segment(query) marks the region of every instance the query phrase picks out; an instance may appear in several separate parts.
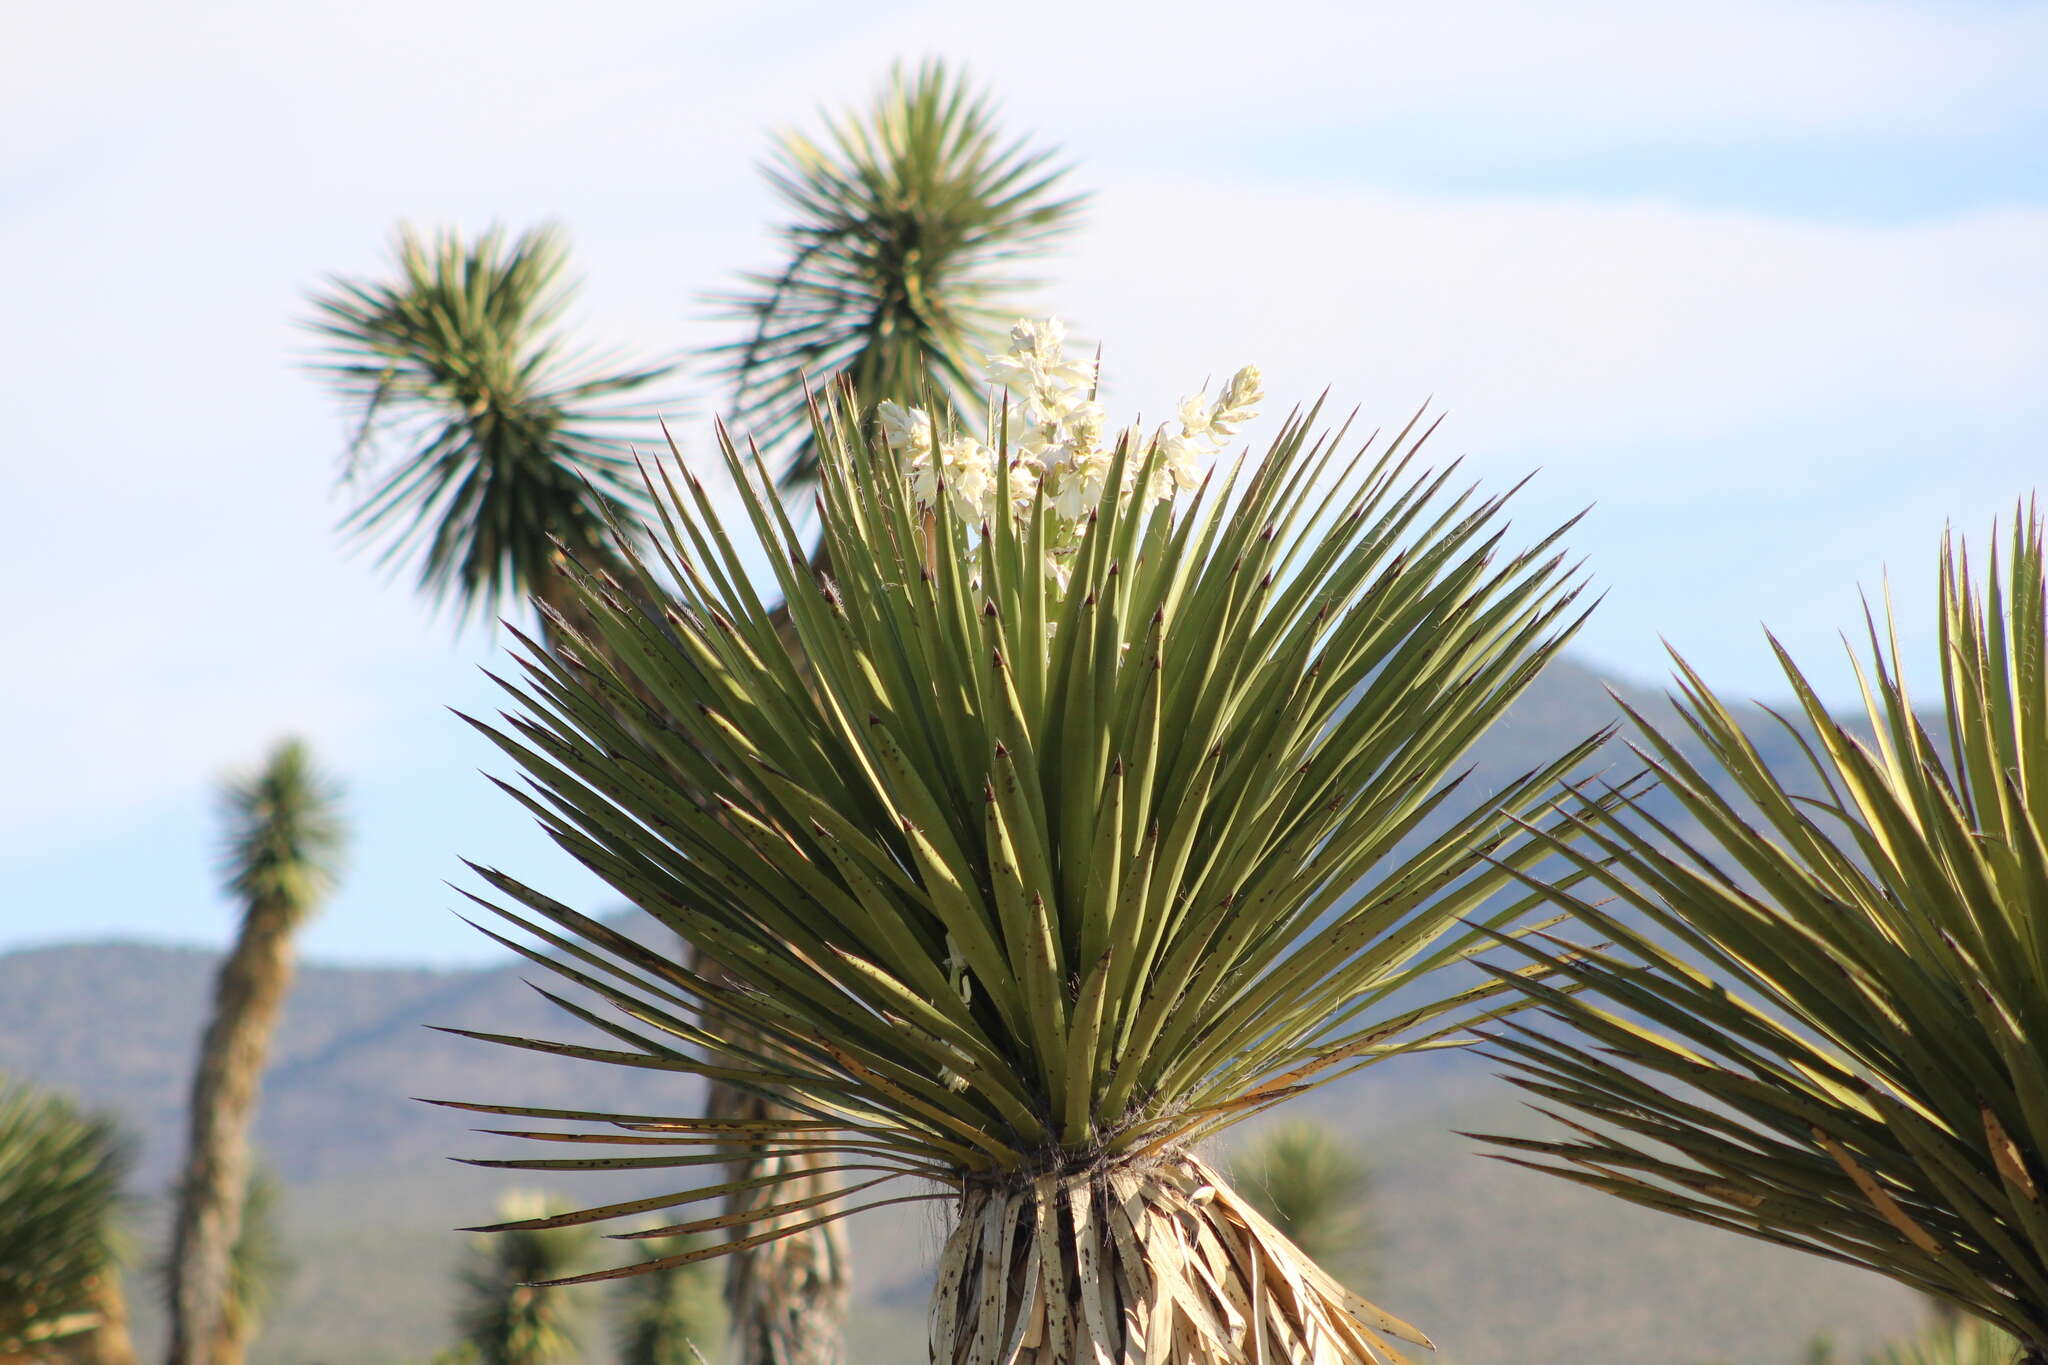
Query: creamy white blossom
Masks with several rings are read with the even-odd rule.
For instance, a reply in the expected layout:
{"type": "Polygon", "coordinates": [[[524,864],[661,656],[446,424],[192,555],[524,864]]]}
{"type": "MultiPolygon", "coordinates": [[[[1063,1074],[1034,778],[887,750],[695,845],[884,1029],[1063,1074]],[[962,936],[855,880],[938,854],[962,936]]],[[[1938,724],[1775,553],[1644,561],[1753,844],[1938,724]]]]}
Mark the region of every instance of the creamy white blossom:
{"type": "Polygon", "coordinates": [[[890,448],[908,458],[917,455],[930,455],[932,425],[928,413],[919,408],[907,408],[892,401],[885,400],[878,406],[878,417],[890,448]]]}
{"type": "Polygon", "coordinates": [[[1103,501],[1117,445],[1129,445],[1118,499],[1134,497],[1139,473],[1156,446],[1155,472],[1145,495],[1159,500],[1196,487],[1226,440],[1255,415],[1264,393],[1258,370],[1250,365],[1236,372],[1213,402],[1205,392],[1182,399],[1176,424],[1160,427],[1149,439],[1134,426],[1107,440],[1107,414],[1095,395],[1097,363],[1066,357],[1064,325],[1052,318],[1018,321],[1011,330],[1008,349],[987,359],[986,378],[1002,392],[993,403],[987,442],[963,435],[935,438],[932,417],[923,410],[884,401],[877,412],[884,439],[910,477],[913,495],[928,506],[936,505],[942,483],[952,511],[965,522],[986,521],[996,515],[1001,472],[1007,464],[1011,515],[1021,519],[1042,505],[1050,516],[1047,572],[1064,589],[1083,522],[1103,501]]]}
{"type": "Polygon", "coordinates": [[[1226,386],[1223,395],[1209,414],[1208,428],[1223,437],[1234,435],[1237,426],[1257,415],[1257,405],[1264,397],[1261,376],[1256,366],[1247,365],[1234,374],[1226,386]]]}
{"type": "Polygon", "coordinates": [[[1095,362],[1067,360],[1064,355],[1065,327],[1056,317],[1042,320],[1019,320],[1011,330],[1011,345],[1005,353],[989,357],[986,372],[988,380],[1022,396],[1094,386],[1095,362]]]}
{"type": "Polygon", "coordinates": [[[1257,414],[1257,403],[1264,397],[1261,378],[1256,366],[1245,366],[1230,377],[1221,396],[1211,404],[1205,392],[1184,398],[1179,409],[1180,432],[1162,432],[1157,438],[1161,456],[1152,491],[1156,497],[1171,497],[1175,491],[1190,490],[1200,484],[1202,468],[1219,452],[1225,440],[1257,414]]]}
{"type": "Polygon", "coordinates": [[[1160,455],[1153,490],[1156,497],[1171,496],[1173,491],[1192,489],[1200,483],[1204,461],[1214,453],[1215,447],[1207,438],[1207,430],[1197,433],[1162,434],[1158,439],[1160,455]]]}
{"type": "Polygon", "coordinates": [[[949,493],[953,496],[955,514],[964,520],[978,521],[992,513],[991,503],[996,491],[996,452],[972,437],[960,436],[946,442],[941,450],[944,473],[949,493]]]}
{"type": "Polygon", "coordinates": [[[934,457],[928,426],[920,448],[907,437],[900,447],[892,435],[891,448],[905,450],[904,468],[910,477],[913,495],[926,505],[936,505],[942,480],[953,515],[972,524],[989,516],[995,489],[995,452],[969,436],[956,436],[941,442],[934,457]]]}

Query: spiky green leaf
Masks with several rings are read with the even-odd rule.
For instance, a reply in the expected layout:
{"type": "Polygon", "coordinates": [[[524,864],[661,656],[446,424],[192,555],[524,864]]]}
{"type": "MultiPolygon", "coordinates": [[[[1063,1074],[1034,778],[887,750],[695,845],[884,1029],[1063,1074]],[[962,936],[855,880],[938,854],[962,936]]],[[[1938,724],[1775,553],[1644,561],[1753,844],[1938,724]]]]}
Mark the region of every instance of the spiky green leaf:
{"type": "Polygon", "coordinates": [[[1831,715],[1789,654],[1778,654],[1799,711],[1786,719],[1810,759],[1805,774],[1774,772],[1732,712],[1681,659],[1676,704],[1690,739],[1642,726],[1644,755],[1699,834],[1687,836],[1638,802],[1571,812],[1582,843],[1568,851],[1592,884],[1582,893],[1537,886],[1615,946],[1567,961],[1558,946],[1530,939],[1518,949],[1558,975],[1526,986],[1568,1030],[1512,1029],[1499,1040],[1523,1087],[1577,1117],[1564,1141],[1501,1140],[1529,1163],[1634,1202],[1872,1269],[1936,1296],[2048,1353],[2048,806],[2048,637],[2041,515],[2031,506],[2016,513],[2009,547],[1980,585],[1963,552],[1944,539],[1938,575],[1943,724],[1930,729],[1912,704],[1890,619],[1868,621],[1866,738],[1831,715]]]}

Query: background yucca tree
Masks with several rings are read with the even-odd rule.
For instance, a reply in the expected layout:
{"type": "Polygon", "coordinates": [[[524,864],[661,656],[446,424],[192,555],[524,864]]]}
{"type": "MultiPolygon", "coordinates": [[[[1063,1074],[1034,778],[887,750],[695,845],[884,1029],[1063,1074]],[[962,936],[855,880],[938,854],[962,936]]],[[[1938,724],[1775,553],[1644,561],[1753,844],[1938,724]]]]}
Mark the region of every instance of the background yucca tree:
{"type": "MultiPolygon", "coordinates": [[[[544,227],[510,242],[494,231],[469,244],[451,233],[432,243],[401,230],[394,281],[338,281],[316,300],[316,328],[333,343],[322,368],[358,419],[350,470],[389,441],[401,450],[365,492],[347,522],[361,533],[384,537],[390,554],[419,553],[421,589],[469,611],[492,611],[507,593],[546,604],[544,623],[583,619],[568,564],[599,570],[618,568],[606,523],[635,528],[645,508],[643,487],[631,472],[629,436],[658,437],[652,412],[624,401],[669,372],[668,367],[590,367],[557,325],[572,296],[562,238],[544,227]]],[[[731,1284],[741,1365],[836,1365],[847,1290],[845,1247],[830,1229],[733,1262],[731,1284]]],[[[770,1100],[714,1087],[707,1103],[714,1114],[763,1114],[770,1100]]]]}
{"type": "MultiPolygon", "coordinates": [[[[701,1262],[626,1279],[614,1287],[613,1322],[618,1365],[702,1365],[704,1357],[699,1345],[717,1341],[726,1328],[716,1282],[701,1262]]],[[[702,1238],[656,1238],[646,1243],[646,1251],[656,1259],[675,1257],[709,1242],[702,1238]]]]}
{"type": "Polygon", "coordinates": [[[750,333],[711,352],[735,387],[734,422],[766,452],[784,457],[784,483],[807,483],[815,473],[817,452],[810,441],[805,386],[821,392],[844,376],[869,403],[923,404],[936,393],[967,415],[983,409],[982,360],[1018,312],[1017,296],[1026,284],[1009,273],[1018,260],[1041,252],[1074,226],[1085,196],[1064,192],[1056,153],[1002,132],[993,100],[940,62],[892,71],[879,97],[864,111],[828,120],[823,144],[798,131],[782,134],[767,172],[792,217],[782,230],[789,259],[780,273],[747,275],[744,290],[720,300],[750,333]]]}
{"type": "Polygon", "coordinates": [[[2019,1347],[2011,1337],[1979,1320],[1951,1320],[1936,1323],[1916,1337],[1881,1348],[1867,1356],[1864,1365],[2012,1365],[2019,1357],[2019,1347]]]}
{"type": "MultiPolygon", "coordinates": [[[[1977,1320],[1949,1317],[1932,1322],[1917,1334],[1883,1344],[1854,1358],[1858,1365],[2014,1365],[2019,1349],[2010,1337],[1977,1320]]],[[[1832,1338],[1824,1334],[1811,1339],[1798,1358],[1802,1365],[1850,1365],[1851,1358],[1837,1348],[1832,1338]]],[[[1697,1365],[1732,1365],[1724,1360],[1712,1360],[1697,1365]]]]}
{"type": "MultiPolygon", "coordinates": [[[[462,1296],[457,1315],[458,1331],[479,1365],[568,1365],[578,1359],[575,1303],[561,1291],[540,1287],[539,1283],[573,1274],[590,1260],[594,1242],[587,1229],[568,1227],[515,1232],[501,1237],[476,1239],[460,1277],[462,1296]]],[[[517,1191],[501,1200],[500,1215],[512,1219],[534,1219],[558,1211],[561,1206],[545,1196],[517,1191]]]]}
{"type": "MultiPolygon", "coordinates": [[[[748,329],[745,337],[710,351],[734,389],[734,420],[780,467],[784,492],[808,486],[817,471],[806,392],[849,380],[867,400],[917,404],[942,394],[964,413],[982,408],[981,365],[1013,317],[1022,282],[1009,273],[1015,261],[1043,250],[1075,223],[1082,196],[1064,194],[1054,154],[1000,131],[994,102],[942,63],[892,71],[877,99],[865,110],[828,120],[824,143],[796,131],[781,136],[767,173],[792,217],[782,230],[789,258],[780,273],[746,276],[745,290],[721,300],[748,329]]],[[[802,1237],[779,1240],[731,1261],[728,1292],[738,1359],[745,1365],[836,1365],[847,1290],[846,1251],[836,1229],[825,1225],[802,1237]]],[[[713,1117],[751,1123],[793,1117],[769,1094],[711,1080],[706,1111],[713,1117]]],[[[790,1187],[763,1179],[804,1164],[803,1153],[754,1157],[731,1172],[742,1185],[728,1200],[735,1214],[760,1206],[765,1190],[790,1187]]],[[[822,537],[811,546],[811,563],[824,566],[830,546],[822,537]]],[[[802,649],[784,621],[785,644],[802,649]]],[[[707,959],[700,965],[713,975],[725,969],[707,959]]]]}
{"type": "Polygon", "coordinates": [[[1816,791],[1768,770],[1727,709],[1681,661],[1679,714],[1708,757],[1696,765],[1676,741],[1637,718],[1654,772],[1705,835],[1695,846],[1640,806],[1580,812],[1577,861],[1609,899],[1560,887],[1547,893],[1615,945],[1574,963],[1535,943],[1521,949],[1585,990],[1529,985],[1568,1032],[1509,1032],[1499,1039],[1528,1091],[1580,1118],[1570,1141],[1493,1140],[1554,1161],[1530,1164],[1641,1204],[1878,1271],[1947,1301],[2020,1339],[2032,1363],[2048,1354],[2048,820],[2048,614],[2044,614],[2042,521],[2033,508],[2016,517],[2010,552],[1981,588],[1945,539],[1938,576],[1944,727],[1930,735],[1911,706],[1896,647],[1872,622],[1866,692],[1872,739],[1860,742],[1828,713],[1790,657],[1779,655],[1802,714],[1785,722],[1804,745],[1816,791]],[[1708,779],[1716,767],[1733,783],[1726,797],[1708,779]]]}
{"type": "Polygon", "coordinates": [[[1370,1264],[1370,1223],[1366,1204],[1372,1177],[1359,1148],[1326,1123],[1300,1120],[1275,1125],[1255,1135],[1230,1161],[1227,1174],[1244,1199],[1307,1255],[1351,1287],[1362,1285],[1370,1264]]]}
{"type": "MultiPolygon", "coordinates": [[[[481,1162],[520,1169],[714,1169],[686,1189],[499,1227],[516,1232],[627,1217],[731,1194],[716,1165],[742,1155],[803,1154],[854,1180],[845,1193],[784,1193],[779,1171],[753,1178],[777,1195],[737,1214],[685,1215],[661,1235],[731,1231],[722,1245],[577,1277],[609,1278],[745,1249],[884,1203],[945,1198],[957,1208],[930,1318],[934,1361],[1121,1359],[1404,1359],[1379,1333],[1423,1340],[1316,1269],[1193,1152],[1224,1125],[1396,1052],[1443,1044],[1506,996],[1502,986],[1430,975],[1487,946],[1478,927],[1515,925],[1528,906],[1496,896],[1548,850],[1510,821],[1591,751],[1593,738],[1471,806],[1456,802],[1455,763],[1569,635],[1577,586],[1550,545],[1502,555],[1498,498],[1446,493],[1451,472],[1411,472],[1411,433],[1355,455],[1302,419],[1191,505],[1111,497],[1085,519],[1064,576],[1048,573],[1043,495],[978,536],[940,505],[921,508],[894,456],[868,446],[849,395],[820,429],[822,522],[836,576],[814,576],[772,490],[728,444],[727,460],[809,663],[800,672],[703,487],[664,485],[658,574],[634,565],[628,585],[586,584],[594,647],[529,653],[503,744],[535,784],[524,800],[554,837],[636,904],[750,983],[729,988],[493,870],[478,872],[519,909],[492,907],[560,953],[527,955],[623,1014],[552,997],[623,1048],[470,1034],[547,1053],[721,1080],[782,1096],[802,1115],[755,1122],[458,1104],[458,1108],[611,1128],[514,1130],[531,1139],[624,1147],[625,1154],[481,1162]],[[938,1183],[891,1197],[876,1187],[904,1175],[938,1183]]],[[[1133,485],[1153,489],[1164,442],[1153,441],[1133,485]]],[[[1139,453],[1120,447],[1104,486],[1119,489],[1139,453]]],[[[995,505],[1011,506],[1004,463],[995,505]]]]}
{"type": "Polygon", "coordinates": [[[366,480],[345,526],[384,545],[386,558],[416,557],[421,590],[464,611],[492,612],[506,596],[539,598],[565,613],[577,608],[560,569],[561,545],[588,565],[604,567],[612,558],[606,518],[636,513],[642,497],[626,441],[637,430],[653,435],[652,411],[634,398],[673,369],[668,365],[630,365],[590,354],[573,344],[559,323],[575,295],[564,238],[552,227],[540,227],[511,239],[495,228],[468,242],[452,231],[432,239],[405,227],[397,235],[394,278],[382,281],[337,278],[314,297],[313,327],[329,345],[317,367],[349,408],[356,426],[345,469],[350,481],[366,480]]]}
{"type": "MultiPolygon", "coordinates": [[[[669,366],[592,367],[557,324],[572,297],[562,237],[543,227],[509,242],[495,230],[470,244],[450,233],[431,243],[406,229],[399,236],[396,279],[382,282],[338,280],[315,300],[317,329],[332,342],[321,368],[358,419],[349,468],[394,442],[400,450],[364,493],[346,523],[360,532],[385,538],[389,554],[419,553],[421,589],[468,612],[495,610],[507,593],[546,604],[543,628],[583,617],[568,565],[603,571],[619,568],[606,520],[637,533],[645,492],[632,470],[629,437],[659,438],[652,411],[625,401],[668,373],[669,366]]],[[[847,1289],[845,1247],[830,1229],[735,1262],[730,1269],[741,1365],[836,1365],[847,1289]]],[[[714,1114],[754,1114],[773,1101],[714,1087],[707,1104],[714,1114]]]]}
{"type": "Polygon", "coordinates": [[[252,1170],[248,1137],[274,1032],[294,973],[293,937],[334,887],[343,837],[335,786],[316,767],[300,740],[280,743],[258,772],[223,789],[228,828],[223,861],[229,890],[242,904],[236,940],[218,972],[211,1016],[200,1044],[189,1104],[187,1154],[175,1197],[168,1265],[172,1365],[237,1365],[245,1337],[226,1320],[235,1301],[233,1250],[240,1235],[252,1170]]]}
{"type": "MultiPolygon", "coordinates": [[[[630,419],[648,414],[625,401],[668,372],[665,367],[579,364],[556,323],[570,297],[560,236],[544,229],[509,244],[496,232],[473,243],[401,232],[395,281],[337,281],[315,299],[316,327],[332,345],[322,368],[356,416],[348,470],[369,478],[348,525],[385,543],[389,555],[419,554],[421,587],[465,610],[491,610],[504,594],[537,597],[570,621],[580,610],[555,541],[584,566],[607,569],[613,553],[596,529],[603,516],[637,517],[639,484],[624,477],[630,419]],[[399,448],[387,465],[376,458],[387,443],[399,448]]],[[[788,438],[807,429],[804,385],[851,373],[882,397],[947,392],[965,406],[981,401],[969,375],[1006,321],[1007,263],[1046,244],[1072,221],[1078,198],[1057,196],[1050,158],[998,133],[991,102],[935,63],[912,74],[897,73],[870,111],[831,124],[829,152],[798,134],[784,137],[772,176],[792,209],[790,266],[728,302],[750,326],[747,338],[719,349],[741,413],[763,445],[793,458],[790,477],[805,481],[815,457],[788,438]]],[[[847,1289],[845,1248],[832,1228],[733,1260],[730,1287],[738,1358],[747,1365],[834,1365],[847,1289]]],[[[773,1095],[741,1092],[713,1081],[707,1103],[712,1114],[749,1120],[771,1115],[773,1095]]],[[[784,1155],[752,1174],[803,1165],[801,1155],[784,1155]]]]}
{"type": "Polygon", "coordinates": [[[1892,1342],[1864,1357],[1864,1365],[2012,1365],[2019,1357],[2019,1343],[1991,1324],[1968,1318],[1954,1318],[1933,1324],[1916,1336],[1892,1342]]]}
{"type": "Polygon", "coordinates": [[[129,1146],[109,1120],[83,1114],[65,1097],[21,1084],[0,1083],[0,1360],[35,1359],[61,1345],[66,1358],[106,1365],[131,1365],[116,1252],[118,1211],[122,1185],[130,1165],[129,1146]]]}

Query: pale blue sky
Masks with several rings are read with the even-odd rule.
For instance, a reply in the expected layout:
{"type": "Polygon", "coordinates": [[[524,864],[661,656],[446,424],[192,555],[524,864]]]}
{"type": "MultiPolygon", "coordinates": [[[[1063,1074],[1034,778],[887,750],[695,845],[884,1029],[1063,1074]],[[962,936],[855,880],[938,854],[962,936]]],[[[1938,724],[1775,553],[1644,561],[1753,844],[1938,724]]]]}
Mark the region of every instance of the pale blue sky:
{"type": "MultiPolygon", "coordinates": [[[[460,636],[331,535],[340,420],[297,364],[299,299],[324,271],[375,269],[392,223],[564,222],[590,286],[580,321],[592,339],[667,352],[717,339],[698,300],[738,269],[771,263],[770,203],[753,170],[766,127],[863,97],[892,58],[933,52],[968,61],[1003,97],[1013,125],[1062,142],[1097,199],[1088,227],[1045,270],[1044,306],[1106,344],[1112,407],[1157,413],[1206,378],[1256,360],[1278,404],[1322,390],[1391,422],[1431,395],[1451,413],[1441,443],[1493,483],[1541,466],[1524,525],[1598,504],[1573,541],[1610,594],[1580,652],[1621,675],[1659,677],[1661,631],[1734,694],[1776,692],[1757,626],[1766,620],[1840,688],[1832,637],[1889,564],[1916,644],[1934,546],[1946,519],[1973,533],[2038,481],[2048,447],[2048,6],[1778,3],[1177,6],[1170,25],[1150,6],[729,6],[370,0],[345,6],[115,1],[70,18],[47,6],[9,23],[0,63],[0,243],[14,267],[0,298],[0,502],[15,514],[0,564],[16,591],[0,703],[10,764],[0,795],[0,947],[118,934],[218,944],[231,920],[212,873],[214,777],[299,729],[349,784],[356,847],[348,886],[306,940],[318,957],[456,962],[489,954],[449,913],[458,854],[500,864],[571,900],[595,893],[474,770],[499,764],[442,707],[491,704],[477,669],[501,644],[480,628],[460,636]]],[[[680,431],[695,450],[716,391],[686,375],[680,431]]]]}

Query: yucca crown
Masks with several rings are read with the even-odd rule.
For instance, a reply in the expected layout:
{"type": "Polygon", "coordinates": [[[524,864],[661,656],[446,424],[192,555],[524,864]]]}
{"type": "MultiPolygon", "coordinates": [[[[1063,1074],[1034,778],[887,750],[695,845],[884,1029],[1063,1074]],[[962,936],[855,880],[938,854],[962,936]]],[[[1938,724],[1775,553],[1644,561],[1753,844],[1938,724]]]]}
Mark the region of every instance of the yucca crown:
{"type": "MultiPolygon", "coordinates": [[[[742,508],[774,571],[787,618],[754,585],[710,491],[688,472],[655,471],[662,534],[626,578],[585,584],[597,635],[552,654],[529,645],[516,713],[493,735],[530,778],[522,799],[565,849],[746,984],[729,988],[497,872],[478,872],[521,910],[495,908],[558,952],[532,956],[613,1008],[553,999],[625,1049],[479,1035],[562,1055],[723,1079],[775,1095],[807,1118],[760,1124],[471,1106],[488,1112],[612,1123],[607,1132],[519,1135],[638,1149],[633,1155],[490,1163],[546,1169],[701,1167],[762,1150],[832,1155],[856,1193],[906,1174],[937,1182],[963,1209],[934,1312],[934,1359],[978,1359],[976,1340],[1094,1342],[1118,1356],[1191,1333],[1222,1359],[1332,1336],[1355,1359],[1393,1349],[1359,1324],[1421,1338],[1321,1276],[1191,1153],[1218,1128],[1394,1052],[1446,1044],[1509,996],[1498,983],[1432,991],[1419,983],[1520,924],[1529,903],[1498,894],[1548,851],[1514,824],[1598,739],[1461,808],[1454,765],[1569,636],[1578,585],[1552,544],[1502,555],[1501,498],[1449,492],[1452,470],[1415,472],[1418,423],[1356,453],[1297,413],[1259,459],[1241,459],[1182,501],[1167,467],[1197,433],[1247,417],[1256,374],[1184,409],[1178,432],[1061,436],[1094,376],[1018,364],[978,456],[938,417],[896,418],[877,440],[849,392],[817,416],[825,576],[753,464],[721,443],[742,508]],[[1261,1257],[1279,1278],[1199,1312],[1200,1281],[1160,1299],[1169,1208],[1209,1228],[1221,1283],[1238,1284],[1261,1257]],[[943,471],[983,458],[989,484],[964,508],[943,471]],[[1093,484],[1092,506],[1058,507],[1065,470],[1093,484]],[[1089,1312],[1049,1321],[1083,1284],[1089,1312]]],[[[854,1211],[815,1194],[627,1236],[734,1230],[734,1240],[690,1258],[751,1246],[854,1211]]],[[[716,1175],[704,1185],[551,1220],[596,1221],[733,1193],[716,1175]]]]}

